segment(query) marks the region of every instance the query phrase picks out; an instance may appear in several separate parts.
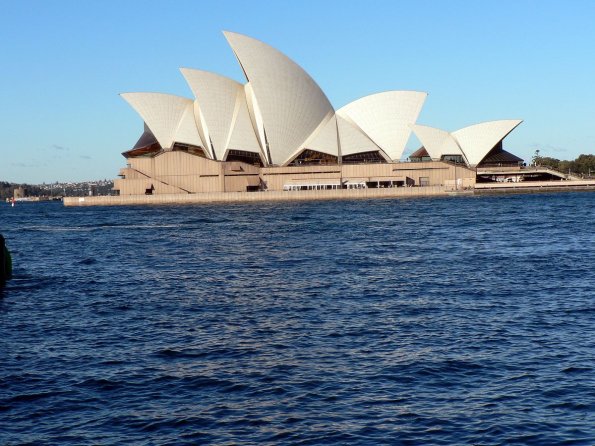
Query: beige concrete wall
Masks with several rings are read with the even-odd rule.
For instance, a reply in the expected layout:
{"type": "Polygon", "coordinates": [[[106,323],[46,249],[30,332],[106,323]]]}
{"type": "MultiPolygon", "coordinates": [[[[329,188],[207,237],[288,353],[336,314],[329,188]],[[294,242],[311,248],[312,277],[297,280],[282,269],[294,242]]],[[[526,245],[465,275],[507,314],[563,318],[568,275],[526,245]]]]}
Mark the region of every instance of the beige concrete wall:
{"type": "Polygon", "coordinates": [[[165,183],[158,181],[152,181],[153,190],[153,194],[174,194],[187,193],[179,187],[171,185],[172,184],[165,183]]]}
{"type": "Polygon", "coordinates": [[[262,177],[268,191],[282,191],[285,184],[294,184],[302,182],[309,183],[322,182],[339,182],[341,178],[341,171],[334,166],[332,168],[322,169],[317,172],[311,170],[308,172],[301,172],[298,167],[293,171],[281,173],[282,172],[272,172],[268,174],[263,174],[262,177]]]}
{"type": "Polygon", "coordinates": [[[138,171],[145,175],[150,176],[154,175],[154,171],[153,167],[154,163],[154,158],[149,158],[143,157],[141,158],[129,158],[128,161],[130,168],[138,171]]]}
{"type": "Polygon", "coordinates": [[[353,199],[392,198],[408,198],[453,195],[442,187],[431,187],[409,188],[405,187],[399,188],[373,189],[352,189],[309,191],[237,192],[219,193],[144,195],[112,196],[80,197],[64,197],[64,206],[116,205],[159,204],[181,204],[227,202],[294,201],[353,199]]]}
{"type": "Polygon", "coordinates": [[[422,178],[427,179],[429,186],[446,186],[451,189],[474,187],[475,181],[475,171],[462,166],[439,162],[367,164],[267,167],[263,168],[239,162],[221,163],[181,152],[165,152],[153,158],[132,158],[128,160],[132,167],[120,171],[126,179],[116,181],[114,188],[120,191],[120,195],[139,195],[141,181],[148,177],[152,179],[155,194],[166,193],[205,193],[246,191],[247,185],[257,183],[254,177],[259,174],[268,191],[283,191],[283,185],[301,183],[336,183],[350,180],[371,181],[384,179],[388,181],[407,177],[413,180],[414,186],[419,186],[422,178]]]}
{"type": "Polygon", "coordinates": [[[476,183],[474,178],[462,178],[458,177],[457,179],[450,179],[444,180],[444,187],[448,190],[458,190],[473,189],[476,183]]]}
{"type": "Polygon", "coordinates": [[[299,172],[306,174],[315,174],[321,172],[325,172],[329,171],[340,172],[342,166],[334,164],[336,165],[316,165],[294,166],[263,167],[260,170],[263,175],[272,174],[293,174],[299,172]]]}
{"type": "Polygon", "coordinates": [[[139,179],[144,178],[145,180],[148,176],[134,169],[130,168],[122,168],[124,169],[120,169],[119,175],[127,179],[133,180],[134,179],[139,179]]]}
{"type": "Polygon", "coordinates": [[[125,195],[137,195],[144,194],[146,190],[147,184],[150,183],[150,180],[146,178],[142,179],[114,179],[114,189],[122,191],[122,190],[126,191],[125,195]]]}
{"type": "Polygon", "coordinates": [[[226,162],[224,163],[220,163],[222,168],[222,173],[224,176],[224,192],[245,192],[248,186],[260,185],[260,167],[240,162],[226,162]]]}
{"type": "Polygon", "coordinates": [[[224,171],[225,175],[237,175],[256,174],[260,174],[260,167],[240,162],[235,161],[231,162],[227,162],[223,163],[224,171]]]}
{"type": "Polygon", "coordinates": [[[245,191],[248,182],[244,176],[259,174],[259,167],[238,162],[222,163],[191,155],[184,152],[170,151],[161,154],[153,158],[132,158],[128,160],[130,168],[121,169],[120,174],[125,176],[125,179],[115,180],[114,188],[120,191],[120,195],[136,195],[145,191],[145,185],[147,181],[154,186],[154,194],[169,193],[205,193],[227,191],[245,191]],[[242,177],[238,178],[224,179],[228,177],[242,177]]]}
{"type": "Polygon", "coordinates": [[[384,164],[351,164],[341,165],[342,176],[348,178],[382,177],[397,176],[397,174],[393,174],[393,168],[398,164],[392,163],[388,164],[382,163],[384,164]]]}
{"type": "Polygon", "coordinates": [[[384,178],[388,179],[393,178],[406,177],[411,178],[414,182],[415,186],[419,186],[421,182],[420,178],[427,178],[430,186],[444,186],[448,180],[453,181],[456,179],[464,179],[467,184],[475,182],[475,174],[474,170],[463,166],[455,166],[452,164],[440,162],[421,162],[417,163],[403,162],[404,163],[344,165],[342,167],[342,174],[344,178],[384,178]]]}
{"type": "Polygon", "coordinates": [[[466,187],[473,187],[475,180],[475,171],[466,167],[440,162],[427,162],[423,163],[398,163],[376,164],[353,164],[329,166],[307,166],[273,167],[261,169],[262,178],[266,182],[268,190],[282,190],[285,184],[297,183],[301,181],[305,182],[358,179],[369,181],[375,179],[384,179],[389,180],[398,178],[407,177],[411,178],[416,186],[420,186],[420,178],[427,178],[430,186],[445,186],[449,180],[453,185],[455,179],[459,179],[466,187]]]}
{"type": "Polygon", "coordinates": [[[282,191],[285,184],[295,184],[301,182],[338,182],[341,177],[341,169],[339,165],[323,165],[321,166],[294,166],[272,167],[266,167],[261,169],[261,177],[268,191],[282,191]]]}
{"type": "Polygon", "coordinates": [[[246,192],[248,186],[258,186],[260,182],[260,176],[254,176],[250,177],[243,175],[244,176],[235,175],[231,176],[225,176],[225,192],[246,192]]]}
{"type": "Polygon", "coordinates": [[[183,152],[179,151],[170,151],[153,158],[154,164],[154,174],[158,176],[193,175],[219,175],[219,167],[217,162],[183,152]]]}
{"type": "Polygon", "coordinates": [[[221,176],[219,163],[179,151],[169,151],[152,158],[129,158],[130,168],[123,172],[125,179],[115,181],[114,188],[120,191],[120,195],[133,195],[138,194],[138,186],[135,179],[149,177],[154,187],[154,194],[184,193],[199,193],[220,191],[221,176]]]}
{"type": "Polygon", "coordinates": [[[427,178],[431,186],[444,186],[456,180],[461,180],[461,182],[471,187],[474,185],[476,176],[474,170],[466,167],[442,162],[420,162],[418,163],[400,163],[392,164],[392,173],[397,176],[406,176],[414,180],[416,186],[420,185],[420,178],[424,177],[427,178]]]}

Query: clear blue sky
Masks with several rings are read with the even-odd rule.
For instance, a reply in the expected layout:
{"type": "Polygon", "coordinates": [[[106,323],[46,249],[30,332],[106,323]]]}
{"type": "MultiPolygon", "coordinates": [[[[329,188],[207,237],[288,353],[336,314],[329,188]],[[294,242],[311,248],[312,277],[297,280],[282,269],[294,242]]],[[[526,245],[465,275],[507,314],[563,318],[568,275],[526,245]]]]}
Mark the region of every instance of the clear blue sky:
{"type": "MultiPolygon", "coordinates": [[[[521,118],[526,121],[505,140],[505,148],[529,161],[536,148],[544,155],[570,160],[582,153],[595,153],[595,0],[559,1],[500,0],[496,1],[297,0],[289,1],[168,1],[0,0],[0,180],[33,183],[114,178],[126,162],[120,153],[132,147],[142,131],[142,120],[117,94],[130,91],[154,91],[193,97],[178,68],[191,67],[213,71],[243,81],[242,73],[221,31],[228,30],[250,35],[276,47],[305,68],[319,84],[336,108],[360,97],[383,90],[418,90],[430,93],[417,123],[453,130],[485,120],[521,118]]],[[[420,144],[412,136],[406,155],[420,144]]]]}

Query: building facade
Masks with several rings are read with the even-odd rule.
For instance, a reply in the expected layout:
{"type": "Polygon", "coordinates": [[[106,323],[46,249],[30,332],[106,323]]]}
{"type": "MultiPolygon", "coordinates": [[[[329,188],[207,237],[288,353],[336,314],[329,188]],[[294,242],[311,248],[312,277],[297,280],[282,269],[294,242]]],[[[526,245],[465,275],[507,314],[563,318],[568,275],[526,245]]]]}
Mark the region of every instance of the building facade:
{"type": "Polygon", "coordinates": [[[415,123],[428,94],[414,91],[388,91],[364,97],[335,110],[317,83],[298,65],[276,49],[258,40],[237,33],[225,32],[226,37],[246,77],[246,83],[241,83],[214,73],[186,68],[181,71],[194,95],[194,99],[159,93],[125,93],[121,95],[144,120],[144,131],[135,146],[123,154],[127,160],[127,167],[121,170],[114,187],[121,195],[156,194],[184,194],[210,192],[281,191],[364,188],[448,186],[474,187],[476,168],[489,161],[519,165],[523,161],[502,149],[502,140],[522,121],[507,120],[482,123],[452,133],[415,123]],[[412,130],[424,145],[406,162],[400,161],[412,130]]]}

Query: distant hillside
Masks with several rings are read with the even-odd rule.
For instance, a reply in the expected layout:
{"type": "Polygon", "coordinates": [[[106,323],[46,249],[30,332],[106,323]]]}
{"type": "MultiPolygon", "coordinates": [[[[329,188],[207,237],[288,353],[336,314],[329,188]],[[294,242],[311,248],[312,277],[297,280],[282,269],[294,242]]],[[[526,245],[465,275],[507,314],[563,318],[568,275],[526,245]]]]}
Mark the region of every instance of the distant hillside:
{"type": "Polygon", "coordinates": [[[89,191],[94,189],[96,195],[113,195],[113,180],[100,180],[98,181],[78,182],[42,184],[41,185],[23,184],[0,181],[0,200],[5,200],[12,197],[16,188],[23,187],[26,196],[31,197],[52,197],[75,196],[85,196],[89,195],[89,191]]]}

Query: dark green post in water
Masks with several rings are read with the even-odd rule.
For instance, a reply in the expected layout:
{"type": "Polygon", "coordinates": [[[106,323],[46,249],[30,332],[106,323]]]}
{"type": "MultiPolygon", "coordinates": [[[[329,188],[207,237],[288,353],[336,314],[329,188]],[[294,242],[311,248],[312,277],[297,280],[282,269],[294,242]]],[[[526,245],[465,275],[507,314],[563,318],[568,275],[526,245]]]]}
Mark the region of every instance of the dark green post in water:
{"type": "Polygon", "coordinates": [[[12,261],[10,253],[5,245],[5,241],[4,237],[0,233],[0,288],[4,285],[6,281],[11,279],[12,275],[12,261]]]}

